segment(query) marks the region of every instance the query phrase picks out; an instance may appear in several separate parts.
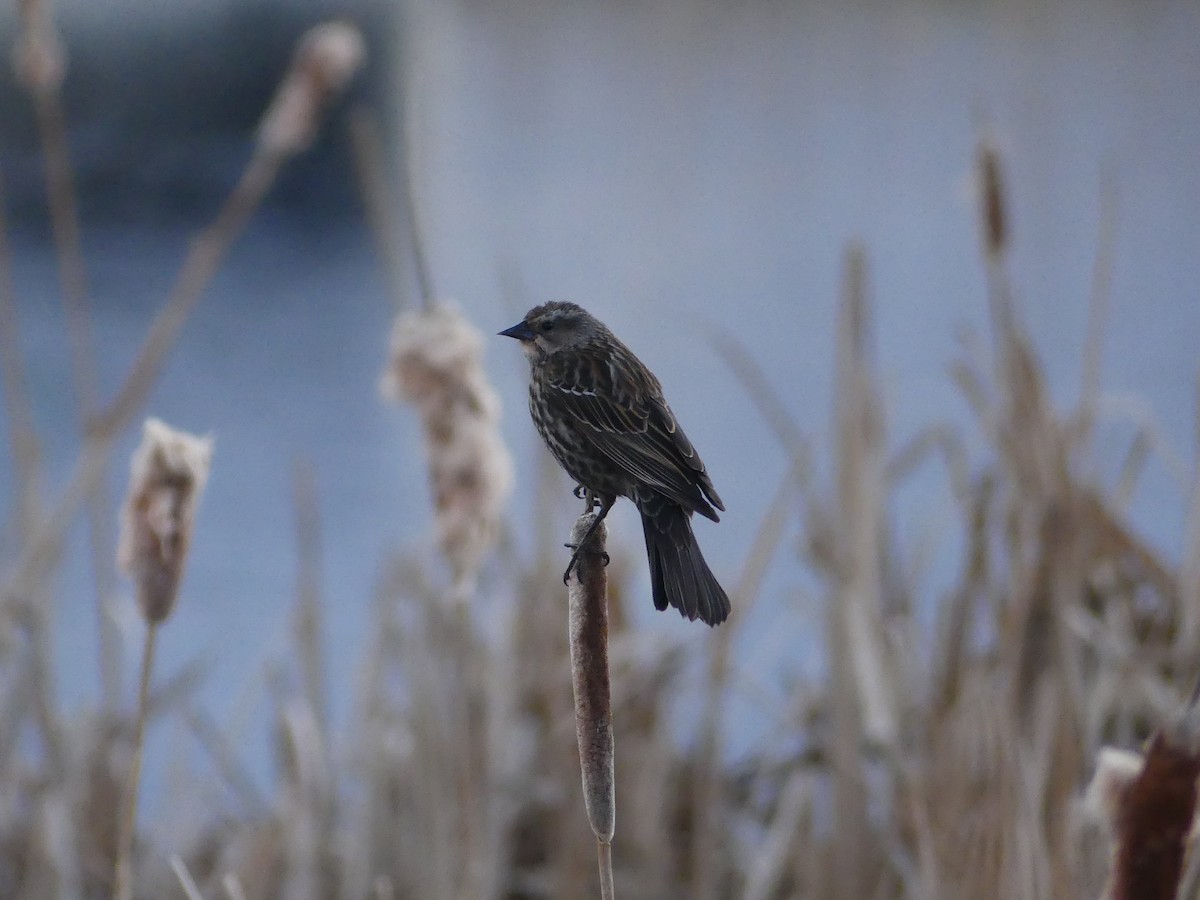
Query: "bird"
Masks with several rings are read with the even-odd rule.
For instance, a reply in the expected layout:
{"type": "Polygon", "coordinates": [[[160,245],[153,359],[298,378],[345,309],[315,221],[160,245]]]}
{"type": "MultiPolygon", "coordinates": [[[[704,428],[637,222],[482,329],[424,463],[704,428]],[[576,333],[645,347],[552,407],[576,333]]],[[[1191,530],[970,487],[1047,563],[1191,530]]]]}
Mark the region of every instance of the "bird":
{"type": "Polygon", "coordinates": [[[674,606],[683,617],[716,626],[729,617],[730,600],[706,563],[692,530],[691,517],[695,512],[717,523],[725,508],[702,461],[665,400],[661,384],[647,366],[599,320],[574,302],[551,301],[532,308],[520,322],[498,334],[518,340],[530,365],[529,406],[534,425],[558,463],[578,485],[577,496],[586,496],[590,510],[597,503],[600,511],[574,553],[563,578],[567,580],[581,548],[620,496],[632,501],[641,515],[655,608],[661,611],[674,606]]]}

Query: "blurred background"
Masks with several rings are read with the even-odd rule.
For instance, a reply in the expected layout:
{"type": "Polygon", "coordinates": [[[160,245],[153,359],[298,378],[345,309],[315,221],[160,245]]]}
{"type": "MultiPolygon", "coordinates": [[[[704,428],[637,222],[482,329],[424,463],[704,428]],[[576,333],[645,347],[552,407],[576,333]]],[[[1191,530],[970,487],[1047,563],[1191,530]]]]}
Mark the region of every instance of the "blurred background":
{"type": "MultiPolygon", "coordinates": [[[[534,519],[552,515],[564,540],[573,509],[565,476],[554,513],[534,505],[543,451],[525,412],[525,364],[514,343],[491,336],[546,299],[573,299],[600,317],[655,370],[730,510],[720,524],[696,527],[711,567],[731,587],[789,464],[789,451],[719,349],[742,345],[809,442],[818,479],[835,475],[835,325],[848,243],[862,242],[889,456],[941,422],[959,433],[970,457],[988,443],[949,369],[989,334],[987,271],[980,248],[976,148],[986,140],[1002,160],[1011,238],[1007,259],[1013,302],[1039,356],[1053,405],[1064,409],[1079,401],[1090,301],[1107,291],[1096,449],[1087,470],[1098,485],[1115,483],[1135,432],[1154,445],[1128,504],[1129,526],[1172,566],[1183,563],[1194,442],[1200,281],[1200,7],[1189,0],[1021,0],[1017,2],[682,2],[332,3],[304,0],[204,3],[58,0],[54,14],[69,63],[63,95],[80,210],[100,398],[116,390],[197,229],[210,221],[253,150],[253,131],[302,32],[332,15],[358,22],[366,33],[369,61],[308,152],[288,165],[188,322],[146,410],[178,427],[215,437],[215,457],[177,612],[162,631],[157,670],[165,680],[198,659],[205,669],[195,700],[229,731],[251,777],[270,783],[269,682],[288,661],[298,576],[292,475],[297,460],[311,466],[319,515],[330,701],[335,723],[351,722],[359,650],[371,637],[371,608],[392,554],[436,560],[419,422],[409,410],[382,402],[377,388],[398,299],[384,276],[355,175],[345,111],[363,103],[381,116],[396,160],[404,142],[436,298],[452,300],[485,335],[486,370],[503,402],[503,431],[517,464],[510,518],[516,559],[536,558],[534,519]]],[[[55,495],[81,444],[34,109],[7,65],[0,72],[0,157],[14,296],[50,497],[55,495]]],[[[736,764],[771,734],[797,678],[826,670],[819,580],[800,552],[802,515],[792,522],[733,650],[740,669],[723,754],[736,764]]],[[[959,575],[964,538],[944,472],[922,464],[891,493],[886,507],[924,616],[959,575]]],[[[53,585],[53,669],[64,714],[83,716],[99,699],[94,586],[82,519],[74,529],[53,585]]],[[[627,556],[634,627],[702,652],[715,637],[698,625],[652,612],[636,516],[621,506],[610,520],[610,550],[627,556]]],[[[146,815],[172,822],[172,754],[204,758],[177,727],[150,731],[146,815]]],[[[124,580],[112,613],[126,641],[124,691],[131,699],[141,625],[124,580]]],[[[495,560],[484,566],[480,603],[493,612],[512,602],[495,560]]],[[[703,697],[683,684],[671,727],[685,745],[703,697]]],[[[114,502],[122,493],[135,429],[119,440],[107,484],[114,502]]],[[[0,466],[0,510],[10,525],[17,492],[12,466],[0,466]]],[[[11,7],[0,15],[0,46],[13,46],[20,27],[11,7]]]]}

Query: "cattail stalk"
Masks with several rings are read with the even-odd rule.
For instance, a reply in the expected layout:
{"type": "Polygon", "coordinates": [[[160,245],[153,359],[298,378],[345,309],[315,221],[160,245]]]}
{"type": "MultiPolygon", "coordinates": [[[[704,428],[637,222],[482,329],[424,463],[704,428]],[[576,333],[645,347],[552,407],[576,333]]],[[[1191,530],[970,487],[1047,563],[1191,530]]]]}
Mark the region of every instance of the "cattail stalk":
{"type": "MultiPolygon", "coordinates": [[[[375,240],[376,251],[383,265],[398,311],[402,311],[405,306],[403,299],[406,295],[407,269],[401,251],[401,225],[390,199],[391,189],[386,171],[385,149],[377,117],[364,106],[352,110],[349,120],[356,172],[368,222],[375,240]]],[[[417,225],[414,219],[409,222],[414,245],[419,243],[416,236],[417,225]]]]}
{"type": "Polygon", "coordinates": [[[300,39],[288,70],[258,128],[256,152],[213,224],[196,238],[163,312],[159,315],[123,389],[97,424],[99,428],[113,419],[124,419],[130,405],[138,405],[163,363],[165,355],[202,292],[218,268],[234,239],[239,235],[287,160],[308,148],[314,138],[321,114],[333,96],[343,89],[364,61],[365,51],[360,32],[347,23],[333,22],[315,26],[300,39]]]}
{"type": "Polygon", "coordinates": [[[113,900],[131,900],[133,893],[132,860],[141,772],[144,750],[144,741],[150,683],[157,638],[158,622],[148,622],[143,645],[138,692],[137,707],[133,737],[133,754],[119,823],[117,853],[113,900]]]}
{"type": "Polygon", "coordinates": [[[222,884],[229,899],[230,900],[247,900],[245,891],[238,877],[233,873],[226,873],[222,880],[222,884]]]}
{"type": "MultiPolygon", "coordinates": [[[[42,149],[47,197],[65,311],[74,387],[81,432],[86,430],[88,417],[96,410],[98,377],[93,354],[86,268],[82,246],[77,196],[68,146],[61,88],[66,68],[66,56],[54,28],[48,1],[26,0],[18,4],[22,28],[16,51],[16,73],[33,101],[42,149]]],[[[121,645],[115,622],[107,610],[116,589],[111,564],[112,536],[106,483],[102,473],[88,499],[88,536],[96,597],[96,622],[102,699],[106,708],[116,707],[120,691],[121,645]]]]}
{"type": "Polygon", "coordinates": [[[597,846],[601,893],[602,900],[613,900],[615,893],[611,854],[611,842],[601,840],[597,838],[597,846]]]}
{"type": "Polygon", "coordinates": [[[143,440],[132,457],[130,485],[122,513],[118,564],[135,582],[138,606],[147,626],[143,650],[133,742],[133,758],[119,824],[114,890],[115,900],[132,900],[132,861],[149,692],[158,628],[174,609],[191,541],[196,510],[208,476],[212,449],[211,440],[176,431],[158,420],[149,419],[145,422],[143,440]]]}
{"type": "Polygon", "coordinates": [[[170,866],[177,878],[187,900],[203,900],[203,896],[181,857],[173,853],[170,858],[170,866]]]}
{"type": "Polygon", "coordinates": [[[1102,178],[1100,193],[1100,209],[1096,253],[1093,263],[1092,284],[1082,358],[1081,375],[1079,438],[1080,452],[1086,450],[1094,428],[1100,389],[1101,364],[1104,339],[1107,328],[1112,286],[1118,212],[1116,187],[1111,177],[1102,178]]]}
{"type": "Polygon", "coordinates": [[[579,747],[585,808],[598,844],[598,858],[602,897],[613,898],[611,843],[615,829],[615,784],[614,747],[608,650],[607,576],[605,569],[606,526],[601,522],[584,545],[583,538],[595,520],[596,513],[588,512],[578,518],[572,530],[571,545],[581,548],[568,585],[569,615],[569,639],[577,739],[579,747]]]}
{"type": "MultiPolygon", "coordinates": [[[[12,285],[3,195],[0,189],[0,369],[16,484],[16,521],[18,538],[35,533],[43,515],[38,500],[41,471],[34,420],[24,367],[21,362],[21,344],[12,285]]],[[[62,773],[66,754],[60,724],[53,706],[53,669],[48,663],[52,655],[47,611],[51,605],[43,595],[44,585],[29,585],[29,595],[20,595],[26,602],[24,618],[35,650],[30,656],[29,675],[36,719],[44,742],[51,772],[62,773]]],[[[9,597],[0,597],[0,608],[13,608],[9,597]]]]}
{"type": "Polygon", "coordinates": [[[978,150],[980,208],[984,249],[989,259],[997,260],[1005,253],[1009,238],[1008,216],[1004,200],[1004,188],[998,153],[993,145],[984,142],[978,150]]]}
{"type": "Polygon", "coordinates": [[[321,589],[321,543],[320,520],[316,495],[316,476],[312,464],[305,461],[296,463],[293,473],[293,490],[298,558],[297,587],[297,603],[294,623],[304,694],[317,724],[322,741],[327,736],[328,714],[325,690],[327,668],[323,647],[324,634],[321,589]]]}
{"type": "Polygon", "coordinates": [[[827,634],[831,663],[829,707],[835,815],[833,880],[838,896],[850,897],[867,895],[874,848],[869,821],[864,746],[869,739],[886,744],[893,739],[896,725],[890,700],[881,614],[880,528],[882,521],[883,434],[867,353],[865,278],[865,256],[860,245],[852,245],[846,252],[845,285],[838,319],[836,428],[838,451],[836,516],[831,516],[832,531],[824,536],[829,545],[818,548],[832,580],[832,594],[827,607],[827,634]]]}
{"type": "Polygon", "coordinates": [[[11,271],[3,182],[0,178],[0,377],[9,436],[11,457],[15,474],[18,534],[27,533],[33,529],[39,471],[37,440],[26,372],[22,362],[21,341],[11,271]]]}

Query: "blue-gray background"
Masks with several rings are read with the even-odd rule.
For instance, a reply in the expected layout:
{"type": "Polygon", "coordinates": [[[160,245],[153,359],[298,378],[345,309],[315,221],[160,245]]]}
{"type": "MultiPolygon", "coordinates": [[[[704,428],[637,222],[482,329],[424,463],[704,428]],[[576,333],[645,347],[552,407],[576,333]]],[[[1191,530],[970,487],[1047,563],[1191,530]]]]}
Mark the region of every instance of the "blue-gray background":
{"type": "MultiPolygon", "coordinates": [[[[765,424],[705,342],[714,329],[732,333],[751,349],[817,447],[819,468],[828,473],[833,331],[841,252],[851,237],[865,241],[893,450],[937,420],[958,424],[974,449],[983,446],[947,373],[962,328],[987,329],[971,172],[977,138],[987,130],[1003,154],[1012,213],[1014,289],[1062,406],[1076,398],[1105,172],[1117,184],[1117,231],[1102,381],[1116,408],[1156,422],[1179,458],[1154,457],[1135,496],[1134,521],[1170,560],[1182,553],[1200,327],[1200,6],[1193,2],[858,2],[446,3],[419,5],[402,18],[390,6],[284,2],[159,4],[60,2],[61,31],[71,56],[67,95],[104,395],[115,389],[184,255],[189,234],[209,220],[249,154],[251,131],[300,32],[331,12],[360,17],[368,26],[372,63],[354,94],[395,114],[400,76],[409,77],[412,154],[436,286],[490,335],[545,298],[572,298],[596,312],[654,367],[730,508],[721,525],[697,528],[715,570],[732,582],[787,461],[765,424]]],[[[161,636],[163,676],[199,655],[211,664],[202,699],[262,760],[262,671],[287,648],[296,569],[291,500],[291,462],[307,458],[317,470],[335,707],[345,716],[375,580],[388,549],[431,552],[429,500],[413,414],[381,404],[376,389],[394,307],[361,216],[340,108],[312,154],[292,165],[190,320],[148,411],[179,427],[216,436],[216,455],[180,606],[161,636]]],[[[29,104],[6,72],[0,78],[0,147],[20,319],[51,483],[57,485],[78,447],[63,319],[29,104]]],[[[741,640],[750,708],[769,695],[780,671],[819,665],[818,644],[800,629],[819,617],[817,586],[803,570],[792,541],[770,577],[765,602],[741,640]]],[[[64,704],[82,711],[97,695],[93,602],[80,528],[58,583],[55,635],[64,704]]],[[[530,486],[539,449],[524,411],[524,367],[516,348],[498,337],[488,344],[487,365],[501,394],[520,487],[530,486]]],[[[930,467],[900,492],[894,514],[908,544],[953,547],[956,524],[942,477],[930,467]]],[[[1119,419],[1102,431],[1100,476],[1111,481],[1132,428],[1119,419]]],[[[646,612],[644,625],[707,640],[699,626],[646,612]]],[[[640,554],[637,524],[626,509],[614,518],[619,541],[640,554]]],[[[0,470],[0,509],[7,519],[14,497],[11,466],[0,470]]],[[[528,521],[530,491],[517,491],[513,520],[528,521]]],[[[134,648],[141,629],[128,604],[122,624],[134,648]]],[[[955,573],[934,563],[927,597],[955,573]]],[[[125,484],[123,461],[111,475],[114,499],[125,484]]],[[[15,25],[7,8],[0,35],[10,46],[15,25]]]]}

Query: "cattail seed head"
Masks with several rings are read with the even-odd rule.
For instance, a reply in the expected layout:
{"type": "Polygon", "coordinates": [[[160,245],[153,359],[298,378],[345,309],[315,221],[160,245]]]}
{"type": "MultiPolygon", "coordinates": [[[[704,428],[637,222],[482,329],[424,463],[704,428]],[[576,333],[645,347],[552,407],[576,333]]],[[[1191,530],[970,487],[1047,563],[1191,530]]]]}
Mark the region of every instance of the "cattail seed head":
{"type": "Polygon", "coordinates": [[[321,113],[331,98],[343,90],[365,60],[365,44],[359,28],[345,22],[327,22],[312,28],[301,39],[293,55],[290,66],[258,129],[259,149],[283,156],[291,155],[307,149],[316,135],[321,113]]]}
{"type": "Polygon", "coordinates": [[[982,224],[985,249],[990,258],[998,258],[1003,254],[1007,246],[1008,236],[1008,225],[999,155],[995,147],[988,143],[982,143],[978,151],[979,184],[982,224]]]}
{"type": "Polygon", "coordinates": [[[499,400],[482,367],[483,337],[453,306],[436,305],[427,310],[401,313],[392,330],[389,365],[379,384],[384,397],[413,404],[421,416],[436,511],[439,544],[458,580],[472,578],[495,540],[503,510],[513,484],[513,462],[499,430],[499,400]]]}
{"type": "Polygon", "coordinates": [[[14,70],[19,81],[34,95],[58,91],[64,79],[66,70],[66,54],[56,32],[47,4],[44,0],[18,0],[17,7],[22,26],[22,30],[14,48],[14,70]]]}
{"type": "Polygon", "coordinates": [[[1104,747],[1099,751],[1095,773],[1086,790],[1084,797],[1084,806],[1089,816],[1111,831],[1115,830],[1124,800],[1129,787],[1141,774],[1143,763],[1141,755],[1131,751],[1108,747],[1104,747]]]}
{"type": "Polygon", "coordinates": [[[143,440],[131,458],[131,478],[121,517],[121,530],[118,548],[118,565],[135,581],[139,608],[148,623],[158,623],[166,619],[173,609],[190,543],[196,510],[209,472],[212,450],[211,438],[201,438],[171,428],[159,420],[151,418],[144,423],[143,440]]]}

